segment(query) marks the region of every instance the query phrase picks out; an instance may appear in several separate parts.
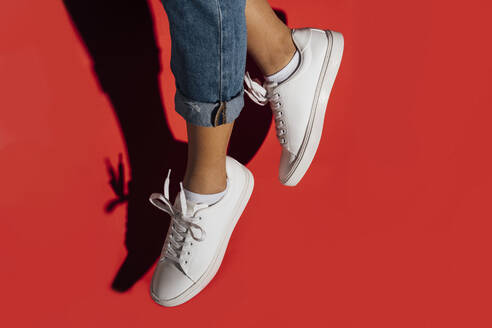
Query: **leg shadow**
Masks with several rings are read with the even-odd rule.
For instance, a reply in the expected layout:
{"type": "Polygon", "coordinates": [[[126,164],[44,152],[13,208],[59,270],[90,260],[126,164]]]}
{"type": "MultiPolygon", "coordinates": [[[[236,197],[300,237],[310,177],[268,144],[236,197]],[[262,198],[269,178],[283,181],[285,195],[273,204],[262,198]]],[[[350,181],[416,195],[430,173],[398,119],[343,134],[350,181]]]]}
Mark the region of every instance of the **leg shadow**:
{"type": "MultiPolygon", "coordinates": [[[[160,50],[156,44],[152,15],[147,1],[137,0],[88,0],[84,1],[72,0],[63,0],[64,4],[74,26],[93,61],[93,70],[101,88],[110,100],[126,146],[131,180],[126,184],[124,177],[124,168],[120,157],[116,171],[108,161],[107,166],[110,178],[110,185],[115,192],[116,198],[108,202],[105,211],[110,213],[118,204],[127,203],[125,246],[128,254],[117,272],[111,286],[116,291],[123,292],[129,290],[152,266],[159,257],[169,223],[169,217],[150,205],[148,198],[151,192],[161,192],[167,169],[172,168],[174,181],[181,181],[184,174],[187,147],[185,143],[176,140],[172,134],[165,114],[159,86],[160,62],[160,50]]],[[[259,108],[248,99],[240,117],[236,122],[229,149],[230,154],[244,164],[248,163],[254,156],[266,137],[272,121],[271,113],[265,108],[259,108]]],[[[255,76],[262,76],[252,62],[248,60],[248,70],[255,76]]],[[[176,195],[177,187],[175,183],[171,188],[171,195],[176,195]]]]}

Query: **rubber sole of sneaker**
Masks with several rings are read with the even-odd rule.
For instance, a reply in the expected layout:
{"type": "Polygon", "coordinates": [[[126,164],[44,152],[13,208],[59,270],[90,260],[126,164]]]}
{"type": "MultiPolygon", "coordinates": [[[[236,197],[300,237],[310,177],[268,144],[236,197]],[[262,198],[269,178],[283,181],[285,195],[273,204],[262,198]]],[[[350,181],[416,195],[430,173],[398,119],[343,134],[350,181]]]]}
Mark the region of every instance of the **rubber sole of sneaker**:
{"type": "Polygon", "coordinates": [[[215,254],[214,258],[205,272],[196,282],[180,295],[174,298],[167,300],[160,300],[150,289],[150,293],[153,301],[160,305],[167,307],[172,307],[180,305],[190,300],[206,287],[215,276],[219,269],[226,251],[231,235],[248,202],[253,190],[254,184],[254,179],[252,173],[247,169],[245,170],[246,176],[246,183],[235,211],[234,218],[229,225],[228,230],[215,254]]]}
{"type": "Polygon", "coordinates": [[[284,177],[279,177],[280,182],[287,186],[296,186],[305,174],[310,166],[313,160],[319,145],[323,128],[325,114],[330,94],[342,60],[344,45],[344,39],[342,34],[334,31],[326,30],[325,33],[328,39],[328,44],[322,69],[318,82],[312,107],[307,129],[297,157],[294,162],[288,174],[284,177]]]}

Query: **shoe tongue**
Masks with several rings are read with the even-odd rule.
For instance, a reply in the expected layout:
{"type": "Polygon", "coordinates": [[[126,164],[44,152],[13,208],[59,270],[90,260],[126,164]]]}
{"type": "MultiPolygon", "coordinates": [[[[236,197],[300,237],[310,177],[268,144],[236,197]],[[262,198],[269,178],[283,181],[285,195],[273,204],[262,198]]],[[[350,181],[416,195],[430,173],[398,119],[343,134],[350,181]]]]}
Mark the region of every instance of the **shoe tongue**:
{"type": "Polygon", "coordinates": [[[181,211],[181,200],[182,196],[184,198],[186,199],[186,212],[185,215],[190,217],[194,215],[198,210],[209,207],[209,205],[202,203],[196,203],[191,201],[185,198],[185,196],[180,194],[184,191],[180,191],[177,196],[174,203],[174,207],[180,211],[181,211]]]}

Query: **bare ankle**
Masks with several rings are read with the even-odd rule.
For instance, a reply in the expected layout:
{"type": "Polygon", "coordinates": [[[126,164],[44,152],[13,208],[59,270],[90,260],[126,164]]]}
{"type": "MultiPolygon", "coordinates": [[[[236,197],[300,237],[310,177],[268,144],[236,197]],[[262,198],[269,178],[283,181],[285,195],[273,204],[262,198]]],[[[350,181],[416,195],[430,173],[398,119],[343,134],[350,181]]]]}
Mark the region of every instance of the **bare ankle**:
{"type": "Polygon", "coordinates": [[[202,194],[212,194],[219,193],[225,190],[227,182],[226,181],[226,173],[209,173],[205,174],[201,174],[186,174],[183,183],[184,188],[195,193],[202,194]]]}
{"type": "Polygon", "coordinates": [[[286,66],[292,58],[296,52],[296,48],[291,37],[290,28],[289,32],[283,35],[283,37],[277,42],[277,46],[272,48],[270,52],[271,56],[269,60],[261,65],[262,70],[264,75],[271,75],[276,73],[286,66]]]}

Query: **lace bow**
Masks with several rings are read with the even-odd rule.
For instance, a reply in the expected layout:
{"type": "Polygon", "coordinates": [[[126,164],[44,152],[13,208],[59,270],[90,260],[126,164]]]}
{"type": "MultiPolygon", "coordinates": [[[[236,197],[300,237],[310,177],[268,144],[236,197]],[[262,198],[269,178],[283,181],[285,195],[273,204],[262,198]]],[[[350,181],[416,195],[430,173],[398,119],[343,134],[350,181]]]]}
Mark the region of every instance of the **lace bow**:
{"type": "Polygon", "coordinates": [[[208,206],[201,204],[197,204],[188,212],[188,207],[183,189],[182,183],[180,183],[181,192],[179,193],[180,201],[180,208],[177,208],[171,204],[169,197],[169,186],[171,169],[168,174],[165,180],[164,187],[164,194],[158,193],[152,193],[149,199],[152,204],[161,210],[167,213],[171,216],[171,222],[170,229],[165,250],[164,258],[167,258],[177,263],[180,263],[180,258],[183,248],[186,247],[186,237],[189,231],[192,238],[199,242],[204,240],[207,235],[201,226],[197,224],[197,221],[201,219],[200,217],[196,218],[193,214],[198,210],[208,206]],[[190,216],[189,212],[193,213],[190,216]]]}

